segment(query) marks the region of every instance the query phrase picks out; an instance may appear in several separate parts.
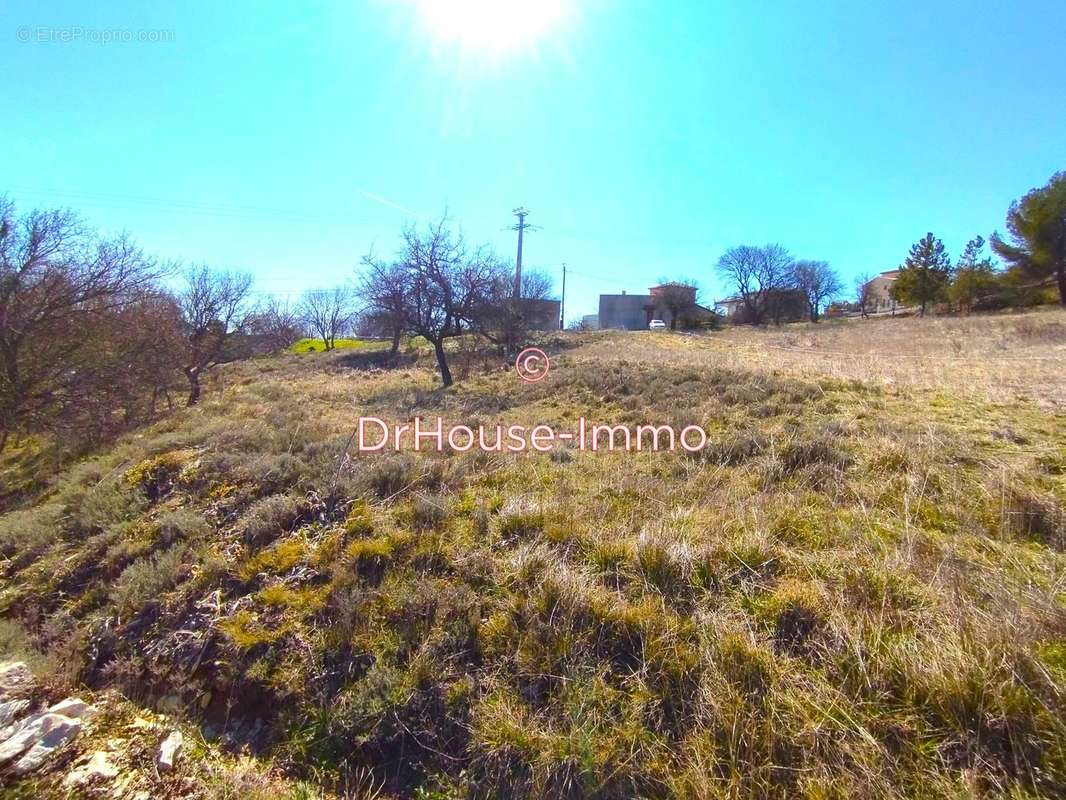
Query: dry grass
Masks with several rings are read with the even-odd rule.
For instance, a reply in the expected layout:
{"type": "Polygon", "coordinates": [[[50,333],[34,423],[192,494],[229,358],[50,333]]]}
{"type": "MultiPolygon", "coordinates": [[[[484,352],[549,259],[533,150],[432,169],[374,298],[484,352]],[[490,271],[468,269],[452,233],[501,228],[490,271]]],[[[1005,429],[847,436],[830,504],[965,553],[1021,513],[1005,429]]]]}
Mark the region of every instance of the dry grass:
{"type": "Polygon", "coordinates": [[[675,336],[645,333],[627,336],[622,347],[612,333],[586,352],[595,359],[623,359],[655,364],[665,359],[670,363],[706,366],[736,366],[782,372],[803,377],[823,376],[876,382],[888,387],[941,391],[960,396],[1002,402],[1028,398],[1049,410],[1066,406],[1066,309],[1051,308],[1037,312],[952,318],[894,318],[831,320],[815,325],[804,323],[757,330],[742,326],[703,336],[675,336]]]}
{"type": "Polygon", "coordinates": [[[1049,359],[1060,348],[1058,311],[1017,317],[883,321],[685,336],[610,333],[558,336],[544,343],[554,367],[542,384],[522,384],[504,361],[471,356],[456,387],[441,392],[426,353],[395,370],[351,369],[343,354],[293,356],[236,365],[199,410],[185,411],[59,477],[44,503],[0,518],[0,612],[90,685],[116,687],[147,703],[173,693],[191,720],[253,746],[295,775],[337,791],[368,785],[388,797],[1056,797],[1066,792],[1066,423],[1053,370],[1027,370],[1009,387],[961,361],[932,375],[881,357],[903,346],[940,363],[991,351],[1049,359]],[[440,414],[449,422],[575,425],[579,414],[603,422],[699,424],[712,442],[703,454],[354,454],[344,451],[357,416],[370,413],[397,421],[440,414]],[[851,347],[852,358],[824,355],[851,347]]]}

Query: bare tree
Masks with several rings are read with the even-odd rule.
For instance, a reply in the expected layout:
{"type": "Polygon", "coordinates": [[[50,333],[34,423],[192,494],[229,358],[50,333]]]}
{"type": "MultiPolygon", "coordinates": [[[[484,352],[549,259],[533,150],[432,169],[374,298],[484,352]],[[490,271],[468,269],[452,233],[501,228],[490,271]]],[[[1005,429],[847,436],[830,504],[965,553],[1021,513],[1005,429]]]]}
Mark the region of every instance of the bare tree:
{"type": "Polygon", "coordinates": [[[523,272],[521,279],[521,298],[525,299],[540,300],[552,299],[554,294],[554,281],[551,275],[543,270],[535,269],[528,269],[523,272]]]}
{"type": "Polygon", "coordinates": [[[863,320],[869,317],[869,307],[873,301],[873,294],[872,277],[867,271],[858,275],[855,279],[854,287],[855,293],[855,300],[863,320]]]}
{"type": "Polygon", "coordinates": [[[100,382],[96,379],[114,364],[113,349],[103,339],[105,331],[114,329],[105,323],[139,300],[165,270],[142,253],[126,236],[101,239],[69,211],[34,211],[17,218],[13,203],[0,197],[0,451],[5,447],[12,432],[58,426],[100,382]]]}
{"type": "Polygon", "coordinates": [[[256,340],[256,349],[265,352],[277,352],[287,349],[302,337],[304,329],[299,313],[289,303],[271,294],[263,299],[246,320],[244,334],[256,340]]]}
{"type": "MultiPolygon", "coordinates": [[[[421,231],[410,225],[403,233],[404,244],[394,266],[396,278],[404,288],[404,301],[401,314],[403,329],[409,333],[422,336],[433,345],[443,385],[450,386],[453,382],[444,345],[446,340],[478,325],[478,314],[483,313],[499,279],[501,263],[486,247],[469,250],[462,236],[452,232],[446,219],[421,231]]],[[[385,271],[391,268],[368,256],[363,262],[370,267],[385,271]]]]}
{"type": "Polygon", "coordinates": [[[389,358],[395,358],[398,353],[404,326],[407,295],[407,272],[401,264],[389,263],[377,260],[372,253],[362,257],[363,270],[359,276],[357,292],[366,307],[366,316],[368,324],[374,329],[383,331],[392,338],[392,343],[389,358]]]}
{"type": "Polygon", "coordinates": [[[300,316],[307,328],[323,340],[326,351],[334,349],[337,336],[347,331],[356,315],[354,304],[354,294],[350,286],[340,285],[330,289],[315,289],[305,292],[300,301],[299,310],[300,316]]]}
{"type": "Polygon", "coordinates": [[[740,246],[728,249],[718,261],[717,271],[724,281],[734,289],[743,302],[746,320],[754,325],[761,324],[769,309],[773,296],[787,286],[793,259],[787,250],[779,244],[769,244],[762,247],[740,246]]]}
{"type": "Polygon", "coordinates": [[[252,282],[251,275],[216,271],[204,265],[185,272],[186,284],[177,296],[183,334],[183,343],[180,363],[189,385],[188,406],[197,405],[201,395],[200,379],[204,372],[232,357],[227,347],[244,326],[247,314],[247,305],[252,282]]]}
{"type": "Polygon", "coordinates": [[[843,288],[839,277],[826,261],[800,260],[793,265],[791,284],[803,294],[808,305],[811,321],[815,323],[819,321],[820,308],[834,299],[843,288]]]}
{"type": "Polygon", "coordinates": [[[498,260],[491,266],[496,275],[491,294],[476,315],[474,321],[480,333],[490,341],[498,345],[505,354],[514,354],[525,344],[532,331],[554,326],[558,309],[554,303],[549,304],[553,294],[553,280],[547,273],[537,270],[529,270],[523,273],[521,280],[521,297],[513,298],[513,279],[509,266],[498,260]]]}
{"type": "Polygon", "coordinates": [[[679,320],[692,316],[697,306],[697,297],[698,287],[694,281],[686,280],[675,280],[671,281],[664,281],[657,289],[657,304],[670,313],[670,330],[676,330],[679,320]]]}

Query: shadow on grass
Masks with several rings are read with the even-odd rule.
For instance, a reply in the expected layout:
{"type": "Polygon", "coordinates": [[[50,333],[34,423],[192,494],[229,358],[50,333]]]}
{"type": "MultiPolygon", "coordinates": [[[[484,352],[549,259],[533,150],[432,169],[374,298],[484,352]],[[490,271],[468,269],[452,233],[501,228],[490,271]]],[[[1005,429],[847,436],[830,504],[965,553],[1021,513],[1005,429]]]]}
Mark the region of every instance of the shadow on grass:
{"type": "Polygon", "coordinates": [[[338,366],[359,371],[364,371],[376,369],[396,369],[409,367],[416,363],[417,355],[400,353],[393,356],[387,351],[376,350],[372,351],[357,351],[348,353],[336,358],[334,363],[338,366]]]}

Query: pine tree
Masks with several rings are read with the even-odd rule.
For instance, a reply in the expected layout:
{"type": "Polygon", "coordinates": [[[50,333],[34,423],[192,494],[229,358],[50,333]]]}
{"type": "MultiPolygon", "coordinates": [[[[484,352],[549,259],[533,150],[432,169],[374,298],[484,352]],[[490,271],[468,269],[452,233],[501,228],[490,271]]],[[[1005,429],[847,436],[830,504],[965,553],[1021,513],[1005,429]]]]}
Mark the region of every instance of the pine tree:
{"type": "Polygon", "coordinates": [[[924,316],[929,304],[943,300],[951,280],[952,269],[949,257],[942,242],[930,231],[925,237],[911,247],[910,252],[892,288],[892,296],[898,301],[907,305],[920,305],[920,316],[924,316]]]}
{"type": "Polygon", "coordinates": [[[1011,244],[1001,238],[998,233],[993,233],[991,243],[993,250],[1022,275],[1030,279],[1042,280],[1053,277],[1057,285],[1061,304],[1066,306],[1066,171],[1054,174],[1046,186],[1032,190],[1021,199],[1011,204],[1007,217],[1007,227],[1011,244]]]}
{"type": "Polygon", "coordinates": [[[968,242],[956,266],[953,278],[948,291],[949,300],[958,305],[960,311],[969,312],[976,301],[996,288],[997,282],[996,268],[992,259],[983,253],[985,243],[983,237],[978,236],[968,242]]]}

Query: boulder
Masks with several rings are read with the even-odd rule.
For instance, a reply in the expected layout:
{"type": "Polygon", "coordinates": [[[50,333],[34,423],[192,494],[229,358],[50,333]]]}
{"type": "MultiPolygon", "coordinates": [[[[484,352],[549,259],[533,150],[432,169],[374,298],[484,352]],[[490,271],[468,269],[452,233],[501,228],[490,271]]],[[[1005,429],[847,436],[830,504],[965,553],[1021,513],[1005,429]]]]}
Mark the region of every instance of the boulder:
{"type": "Polygon", "coordinates": [[[19,755],[25,753],[20,760],[15,763],[13,771],[17,774],[23,774],[37,768],[54,752],[78,733],[84,723],[79,719],[74,719],[58,714],[46,713],[31,718],[12,736],[0,745],[0,765],[7,762],[19,755]]]}
{"type": "MultiPolygon", "coordinates": [[[[15,774],[22,774],[36,769],[56,750],[76,735],[80,730],[84,721],[94,713],[94,708],[78,698],[69,698],[54,705],[45,712],[32,715],[3,730],[0,745],[0,766],[22,756],[14,765],[15,774]]],[[[19,710],[26,709],[24,704],[19,710]]]]}

